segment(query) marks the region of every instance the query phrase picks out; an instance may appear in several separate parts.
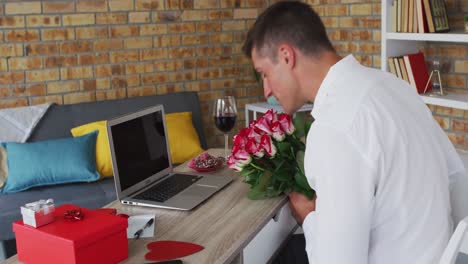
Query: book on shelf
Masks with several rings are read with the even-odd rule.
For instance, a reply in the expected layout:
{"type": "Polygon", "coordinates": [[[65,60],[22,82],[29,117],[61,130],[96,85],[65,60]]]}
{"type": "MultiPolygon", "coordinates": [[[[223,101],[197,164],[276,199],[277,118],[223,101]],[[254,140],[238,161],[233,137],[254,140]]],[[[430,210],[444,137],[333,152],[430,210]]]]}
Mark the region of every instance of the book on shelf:
{"type": "Polygon", "coordinates": [[[395,75],[399,78],[408,82],[409,82],[408,75],[403,57],[399,56],[401,57],[389,57],[388,60],[389,67],[389,71],[395,75]]]}
{"type": "Polygon", "coordinates": [[[429,75],[424,55],[421,51],[417,53],[404,55],[405,56],[394,57],[390,57],[387,59],[389,66],[389,71],[395,75],[399,78],[409,83],[417,92],[421,94],[432,90],[432,85],[429,81],[428,87],[425,92],[425,86],[429,79],[429,75]]]}
{"type": "Polygon", "coordinates": [[[416,84],[412,68],[411,67],[409,60],[407,55],[405,55],[404,57],[403,55],[404,62],[407,68],[409,81],[410,85],[416,90],[418,90],[416,84]]]}
{"type": "Polygon", "coordinates": [[[403,57],[398,57],[398,61],[399,63],[402,76],[402,79],[409,83],[409,81],[407,71],[403,57]]]}
{"type": "Polygon", "coordinates": [[[420,1],[418,0],[411,0],[413,3],[413,19],[412,24],[413,22],[413,28],[412,32],[414,33],[418,33],[418,23],[417,6],[417,1],[420,1]]]}
{"type": "Polygon", "coordinates": [[[413,25],[414,13],[414,0],[408,0],[408,6],[409,4],[408,11],[408,32],[414,32],[413,29],[414,23],[413,25]]]}
{"type": "Polygon", "coordinates": [[[424,10],[426,15],[429,32],[432,33],[448,32],[450,29],[444,0],[423,0],[424,10]]]}
{"type": "Polygon", "coordinates": [[[397,14],[398,10],[398,1],[396,0],[394,0],[392,6],[392,32],[398,32],[398,24],[397,20],[398,20],[397,14]]]}
{"type": "Polygon", "coordinates": [[[423,5],[427,21],[428,28],[428,32],[430,33],[434,33],[435,31],[433,17],[431,12],[430,1],[431,0],[423,0],[423,5]]]}
{"type": "Polygon", "coordinates": [[[401,17],[402,11],[402,0],[398,0],[397,3],[397,31],[395,32],[402,32],[402,15],[401,17]]]}
{"type": "Polygon", "coordinates": [[[432,90],[432,85],[429,81],[428,87],[425,92],[425,86],[429,79],[429,73],[426,64],[425,58],[423,52],[417,52],[419,53],[404,55],[403,59],[407,70],[409,81],[412,87],[416,89],[418,93],[422,94],[423,93],[432,90]]]}
{"type": "Polygon", "coordinates": [[[427,33],[428,31],[426,13],[425,15],[425,10],[423,6],[423,0],[416,0],[417,19],[418,23],[418,33],[427,33]]]}
{"type": "Polygon", "coordinates": [[[400,32],[408,32],[408,0],[403,0],[402,3],[402,10],[401,8],[402,13],[401,18],[402,16],[402,31],[400,32]]]}
{"type": "Polygon", "coordinates": [[[450,30],[447,14],[445,6],[445,1],[443,0],[430,0],[430,7],[434,25],[434,28],[435,32],[446,32],[450,30]]]}
{"type": "Polygon", "coordinates": [[[395,75],[398,76],[396,70],[394,61],[392,57],[390,57],[386,60],[388,60],[389,68],[390,72],[395,75]]]}
{"type": "Polygon", "coordinates": [[[398,57],[393,57],[394,64],[395,66],[396,74],[398,78],[403,79],[403,76],[401,71],[399,62],[398,57]]]}
{"type": "Polygon", "coordinates": [[[445,0],[392,0],[392,22],[391,27],[393,32],[424,33],[433,33],[446,32],[450,30],[445,4],[445,0]]]}

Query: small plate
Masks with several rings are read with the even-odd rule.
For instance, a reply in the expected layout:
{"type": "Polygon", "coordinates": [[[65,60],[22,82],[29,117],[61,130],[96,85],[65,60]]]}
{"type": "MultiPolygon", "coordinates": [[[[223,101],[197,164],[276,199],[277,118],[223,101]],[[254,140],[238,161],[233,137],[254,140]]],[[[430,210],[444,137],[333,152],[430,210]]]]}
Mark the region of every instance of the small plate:
{"type": "Polygon", "coordinates": [[[214,171],[220,168],[223,164],[223,159],[219,158],[215,158],[217,159],[215,165],[208,167],[204,168],[200,168],[195,165],[195,161],[200,157],[198,156],[194,158],[188,163],[188,167],[198,172],[207,172],[214,171]]]}
{"type": "Polygon", "coordinates": [[[222,166],[223,163],[221,162],[217,162],[217,165],[213,166],[214,167],[205,168],[189,167],[192,169],[198,172],[207,172],[214,171],[218,169],[222,166]]]}

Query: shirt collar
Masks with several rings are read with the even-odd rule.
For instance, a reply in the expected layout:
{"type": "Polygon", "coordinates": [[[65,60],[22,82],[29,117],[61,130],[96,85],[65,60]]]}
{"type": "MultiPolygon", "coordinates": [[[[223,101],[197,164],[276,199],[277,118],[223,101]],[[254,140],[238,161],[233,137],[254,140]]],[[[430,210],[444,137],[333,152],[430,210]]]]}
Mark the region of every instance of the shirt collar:
{"type": "Polygon", "coordinates": [[[358,61],[354,57],[353,55],[348,55],[340,60],[332,66],[330,68],[327,74],[321,84],[318,90],[314,103],[313,109],[310,114],[316,119],[318,117],[321,108],[329,98],[333,91],[332,89],[333,85],[339,77],[343,77],[343,73],[344,75],[358,65],[360,65],[358,61]]]}

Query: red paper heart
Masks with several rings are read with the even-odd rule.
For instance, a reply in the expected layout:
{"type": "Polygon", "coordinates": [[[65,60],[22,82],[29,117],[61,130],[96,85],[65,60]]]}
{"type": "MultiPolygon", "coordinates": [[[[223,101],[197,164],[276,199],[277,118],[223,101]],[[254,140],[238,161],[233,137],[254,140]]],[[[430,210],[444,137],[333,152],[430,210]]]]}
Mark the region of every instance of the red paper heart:
{"type": "Polygon", "coordinates": [[[151,251],[145,255],[145,259],[151,261],[161,261],[174,259],[179,258],[193,254],[205,248],[197,244],[187,242],[173,241],[157,241],[155,242],[148,243],[147,248],[151,251]]]}

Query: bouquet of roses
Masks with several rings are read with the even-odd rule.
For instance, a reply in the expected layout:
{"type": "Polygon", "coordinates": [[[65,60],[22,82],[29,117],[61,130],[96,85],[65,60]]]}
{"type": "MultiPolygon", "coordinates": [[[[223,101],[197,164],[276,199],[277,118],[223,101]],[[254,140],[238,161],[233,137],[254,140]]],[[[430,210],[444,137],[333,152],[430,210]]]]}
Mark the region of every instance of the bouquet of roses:
{"type": "Polygon", "coordinates": [[[276,196],[294,191],[306,195],[309,199],[313,198],[314,192],[310,187],[304,173],[304,157],[305,145],[301,138],[307,134],[310,124],[305,124],[304,119],[299,115],[293,122],[290,115],[286,114],[278,115],[274,110],[270,109],[260,118],[251,122],[247,128],[243,128],[234,138],[234,143],[232,148],[232,152],[228,159],[227,163],[230,168],[240,172],[243,177],[245,182],[251,185],[248,195],[249,199],[261,199],[276,196]]]}

